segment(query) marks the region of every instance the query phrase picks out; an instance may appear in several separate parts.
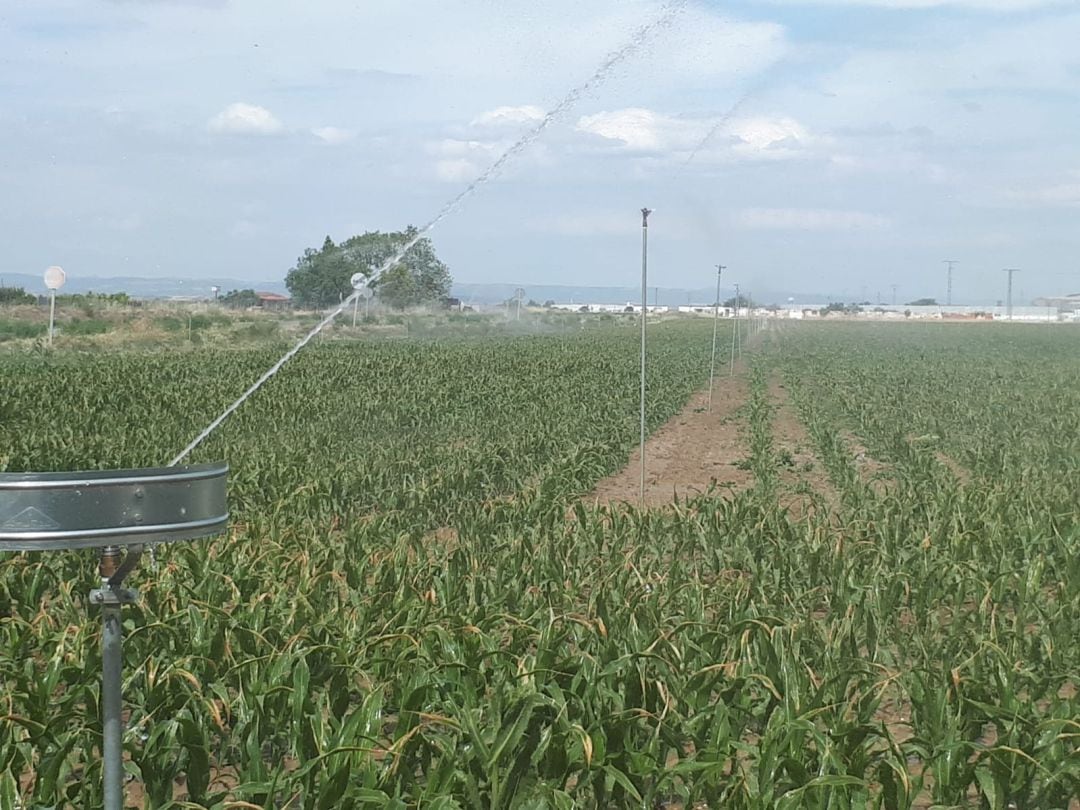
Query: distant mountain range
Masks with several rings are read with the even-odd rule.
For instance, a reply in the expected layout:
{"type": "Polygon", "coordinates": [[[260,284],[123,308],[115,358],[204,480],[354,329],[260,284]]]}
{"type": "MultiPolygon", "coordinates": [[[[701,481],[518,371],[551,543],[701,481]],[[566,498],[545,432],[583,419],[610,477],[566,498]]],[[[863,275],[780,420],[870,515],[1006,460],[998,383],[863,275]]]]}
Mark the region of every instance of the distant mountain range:
{"type": "MultiPolygon", "coordinates": [[[[83,277],[71,274],[62,292],[71,293],[99,292],[104,293],[126,292],[134,298],[155,299],[180,297],[209,298],[213,295],[211,287],[217,285],[222,294],[235,289],[252,289],[262,292],[288,293],[283,280],[200,279],[123,277],[83,277]]],[[[523,289],[525,301],[566,303],[621,304],[640,302],[640,288],[626,287],[572,285],[545,285],[455,282],[451,294],[469,306],[484,307],[498,305],[514,297],[516,289],[523,289]]],[[[711,305],[715,296],[715,288],[687,288],[649,287],[648,303],[662,306],[711,305]]],[[[848,300],[838,294],[776,290],[766,289],[750,289],[753,300],[760,303],[784,305],[791,298],[799,304],[813,305],[848,300]]],[[[0,273],[0,286],[21,287],[33,294],[44,294],[46,290],[42,277],[20,273],[0,273]]],[[[734,288],[723,285],[720,298],[727,299],[734,296],[734,288]]]]}
{"type": "MultiPolygon", "coordinates": [[[[234,289],[253,289],[257,291],[288,293],[283,280],[199,279],[123,277],[83,277],[71,274],[62,291],[66,293],[108,293],[125,292],[135,298],[152,299],[179,297],[212,297],[212,285],[218,286],[222,294],[234,289]]],[[[527,285],[480,283],[454,283],[451,293],[465,304],[486,306],[499,304],[513,297],[519,287],[524,290],[525,301],[568,303],[622,304],[640,300],[640,289],[628,287],[597,287],[580,285],[527,285]]],[[[688,289],[659,287],[649,287],[649,303],[670,306],[693,304],[712,304],[715,288],[688,289]]],[[[19,273],[1,273],[0,286],[21,287],[33,294],[44,294],[46,290],[42,277],[19,273]]],[[[788,296],[764,291],[764,295],[753,294],[756,301],[783,303],[788,296]]],[[[800,303],[827,303],[830,298],[819,296],[795,296],[800,303]]],[[[733,297],[734,290],[725,286],[722,291],[723,298],[733,297]]]]}
{"type": "MultiPolygon", "coordinates": [[[[125,292],[134,298],[148,299],[181,297],[213,297],[212,286],[218,286],[222,294],[234,289],[254,289],[258,291],[287,293],[284,280],[270,281],[256,281],[225,278],[215,279],[146,278],[134,277],[82,277],[69,273],[62,293],[110,293],[125,292]]],[[[31,294],[43,294],[47,292],[42,277],[16,273],[0,273],[0,286],[21,287],[31,294]]]]}
{"type": "MultiPolygon", "coordinates": [[[[553,285],[454,283],[453,294],[465,304],[488,305],[502,303],[513,297],[517,289],[523,289],[525,301],[567,303],[620,304],[640,303],[641,294],[640,287],[616,287],[553,285]]],[[[716,295],[715,287],[694,289],[658,287],[649,286],[648,291],[648,304],[662,306],[711,305],[716,295]]],[[[749,292],[754,300],[766,304],[784,304],[790,296],[798,302],[807,304],[828,303],[832,298],[821,295],[779,292],[767,290],[749,292]]],[[[724,284],[721,289],[721,299],[734,298],[734,288],[724,284]]]]}

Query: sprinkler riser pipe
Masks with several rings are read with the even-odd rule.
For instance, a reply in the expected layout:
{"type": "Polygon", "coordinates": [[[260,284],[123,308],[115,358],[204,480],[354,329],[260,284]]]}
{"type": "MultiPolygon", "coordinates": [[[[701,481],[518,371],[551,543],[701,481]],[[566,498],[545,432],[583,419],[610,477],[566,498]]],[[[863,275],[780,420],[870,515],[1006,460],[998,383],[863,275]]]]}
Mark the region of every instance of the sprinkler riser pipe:
{"type": "Polygon", "coordinates": [[[122,632],[120,603],[102,605],[102,683],[101,692],[103,735],[102,745],[104,810],[123,810],[122,713],[121,687],[122,683],[122,632]]]}

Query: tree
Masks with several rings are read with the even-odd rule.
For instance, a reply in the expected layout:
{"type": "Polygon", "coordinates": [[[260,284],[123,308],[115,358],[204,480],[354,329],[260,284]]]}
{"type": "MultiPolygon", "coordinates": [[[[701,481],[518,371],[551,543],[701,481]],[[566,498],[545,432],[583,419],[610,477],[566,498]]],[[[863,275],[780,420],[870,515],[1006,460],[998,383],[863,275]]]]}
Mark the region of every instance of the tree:
{"type": "Polygon", "coordinates": [[[753,302],[747,296],[740,294],[737,298],[735,297],[730,298],[723,302],[722,306],[729,309],[750,307],[754,306],[753,302]]]}
{"type": "Polygon", "coordinates": [[[931,298],[921,298],[910,302],[907,302],[906,306],[939,306],[935,299],[931,298]]]}
{"type": "Polygon", "coordinates": [[[863,311],[862,306],[856,303],[846,304],[839,302],[830,302],[821,312],[826,313],[834,312],[850,314],[856,314],[863,311]]]}
{"type": "MultiPolygon", "coordinates": [[[[285,284],[299,305],[322,307],[336,303],[353,291],[349,280],[356,272],[370,277],[399,252],[404,245],[416,237],[419,231],[410,225],[405,231],[392,233],[370,232],[352,237],[337,245],[327,236],[320,250],[307,249],[287,275],[285,284]]],[[[449,293],[452,280],[448,267],[439,260],[429,239],[422,238],[407,251],[402,259],[376,279],[373,284],[383,302],[395,308],[443,300],[449,293]]]]}
{"type": "Polygon", "coordinates": [[[0,305],[35,304],[36,299],[33,295],[29,294],[21,287],[0,287],[0,305]]]}
{"type": "Polygon", "coordinates": [[[242,290],[233,290],[227,293],[219,299],[219,302],[226,307],[235,308],[244,308],[256,306],[259,301],[257,294],[253,289],[246,289],[242,290]]]}

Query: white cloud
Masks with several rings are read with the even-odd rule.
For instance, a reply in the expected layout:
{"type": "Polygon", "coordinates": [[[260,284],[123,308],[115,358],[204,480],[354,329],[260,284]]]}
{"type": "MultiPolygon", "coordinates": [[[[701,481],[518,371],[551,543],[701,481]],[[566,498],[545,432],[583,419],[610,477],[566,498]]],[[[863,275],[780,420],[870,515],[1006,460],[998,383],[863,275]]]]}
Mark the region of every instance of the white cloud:
{"type": "Polygon", "coordinates": [[[520,126],[539,122],[545,117],[546,113],[542,108],[532,105],[524,105],[520,106],[501,106],[485,112],[474,118],[471,124],[475,126],[520,126]]]}
{"type": "Polygon", "coordinates": [[[1080,205],[1080,172],[1075,171],[1068,174],[1071,179],[1064,182],[1050,184],[1038,187],[1015,189],[1005,195],[1008,199],[1028,205],[1038,207],[1072,207],[1080,205]]]}
{"type": "Polygon", "coordinates": [[[465,158],[455,158],[436,161],[435,166],[436,175],[440,181],[456,183],[474,180],[480,173],[481,169],[477,164],[465,158]]]}
{"type": "Polygon", "coordinates": [[[1065,5],[1065,0],[765,0],[775,5],[822,5],[845,6],[864,6],[881,8],[914,10],[947,7],[964,8],[977,11],[998,12],[1013,12],[1060,5],[1065,5]]]}
{"type": "Polygon", "coordinates": [[[456,183],[472,181],[509,146],[509,142],[469,139],[447,138],[427,144],[426,151],[435,157],[435,175],[441,182],[456,183]]]}
{"type": "Polygon", "coordinates": [[[751,208],[740,211],[736,218],[736,223],[743,228],[773,230],[802,230],[809,231],[881,229],[892,224],[888,218],[866,212],[825,209],[765,208],[751,208]]]}
{"type": "Polygon", "coordinates": [[[708,130],[706,122],[675,118],[646,108],[627,108],[622,110],[608,111],[581,117],[576,126],[577,131],[621,143],[627,150],[652,152],[691,148],[704,137],[708,130]]]}
{"type": "Polygon", "coordinates": [[[814,144],[826,143],[827,139],[811,136],[807,129],[791,117],[754,117],[735,120],[723,130],[738,140],[733,146],[734,151],[745,156],[782,158],[791,156],[814,144]]]}
{"type": "Polygon", "coordinates": [[[269,110],[263,107],[242,102],[236,102],[228,106],[209,121],[207,127],[211,132],[223,134],[245,134],[264,135],[276,133],[282,131],[282,124],[269,110]]]}
{"type": "Polygon", "coordinates": [[[131,232],[139,230],[144,224],[142,215],[135,213],[129,213],[125,215],[113,216],[104,216],[98,217],[96,221],[102,226],[111,230],[123,232],[131,232]]]}
{"type": "Polygon", "coordinates": [[[615,142],[628,151],[660,153],[701,154],[701,162],[753,159],[776,159],[789,158],[804,153],[811,148],[829,144],[831,139],[813,135],[802,124],[788,116],[758,116],[732,119],[675,117],[645,108],[628,108],[581,117],[577,124],[577,131],[615,142]]]}
{"type": "Polygon", "coordinates": [[[561,214],[533,220],[529,223],[531,229],[539,232],[570,236],[625,236],[640,233],[640,215],[635,215],[634,211],[626,212],[587,211],[567,214],[561,214]]]}
{"type": "Polygon", "coordinates": [[[312,128],[311,132],[315,137],[324,143],[330,145],[339,145],[347,142],[353,139],[356,135],[353,131],[331,126],[312,128]]]}
{"type": "Polygon", "coordinates": [[[230,229],[231,236],[244,239],[252,238],[260,234],[263,230],[262,226],[256,223],[246,219],[242,219],[233,223],[230,229]]]}

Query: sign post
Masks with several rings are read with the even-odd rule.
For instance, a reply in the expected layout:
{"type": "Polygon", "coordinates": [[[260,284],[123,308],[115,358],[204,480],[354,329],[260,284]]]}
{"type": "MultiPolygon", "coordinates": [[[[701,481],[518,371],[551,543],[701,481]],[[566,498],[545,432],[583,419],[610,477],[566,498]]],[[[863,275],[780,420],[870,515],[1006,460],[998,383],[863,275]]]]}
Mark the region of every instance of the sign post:
{"type": "Polygon", "coordinates": [[[56,290],[62,287],[66,281],[66,275],[62,268],[58,266],[51,266],[44,272],[44,280],[45,286],[50,290],[50,313],[48,337],[48,345],[51,347],[54,335],[55,305],[55,300],[56,290]]]}

